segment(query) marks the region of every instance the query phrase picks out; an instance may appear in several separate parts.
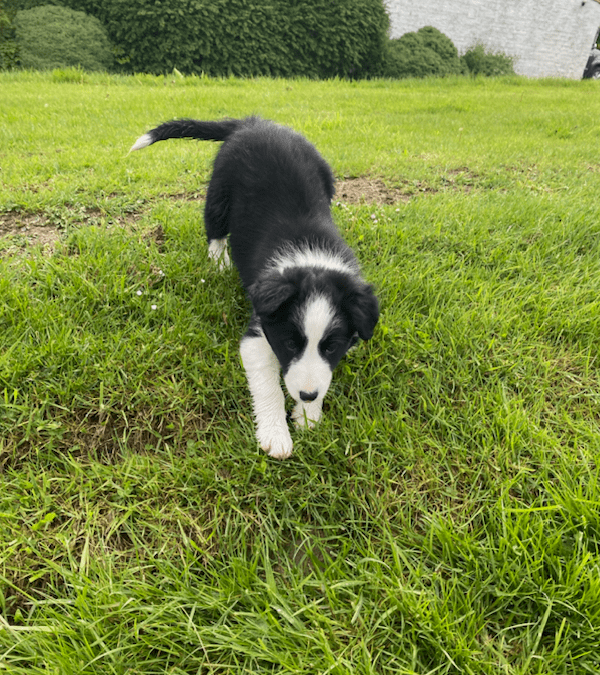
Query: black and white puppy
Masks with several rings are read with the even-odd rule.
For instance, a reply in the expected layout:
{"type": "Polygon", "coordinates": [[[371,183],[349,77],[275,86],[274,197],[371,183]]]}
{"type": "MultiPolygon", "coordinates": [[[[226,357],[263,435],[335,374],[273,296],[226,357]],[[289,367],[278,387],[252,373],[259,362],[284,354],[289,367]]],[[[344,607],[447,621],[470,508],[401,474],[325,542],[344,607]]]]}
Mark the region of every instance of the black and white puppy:
{"type": "Polygon", "coordinates": [[[228,234],[232,257],[253,307],[253,312],[247,331],[241,341],[240,351],[252,396],[259,444],[271,457],[286,458],[291,454],[293,445],[286,418],[284,396],[280,383],[280,369],[288,391],[296,402],[292,416],[297,425],[312,427],[321,415],[323,400],[331,381],[333,369],[357,339],[371,339],[379,314],[378,302],[371,287],[362,279],[356,257],[341,237],[332,219],[330,205],[334,192],[333,171],[311,143],[290,129],[256,117],[215,121],[177,120],[164,123],[139,138],[131,150],[138,150],[158,141],[174,138],[191,138],[224,142],[216,157],[205,204],[205,221],[209,256],[217,261],[221,268],[229,264],[226,242],[228,234]]]}

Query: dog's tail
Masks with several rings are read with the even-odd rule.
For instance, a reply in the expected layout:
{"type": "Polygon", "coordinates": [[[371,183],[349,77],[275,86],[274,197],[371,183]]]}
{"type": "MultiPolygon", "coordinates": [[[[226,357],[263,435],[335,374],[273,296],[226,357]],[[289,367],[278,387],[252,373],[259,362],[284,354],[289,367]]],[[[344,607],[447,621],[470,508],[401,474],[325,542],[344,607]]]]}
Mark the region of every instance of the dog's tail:
{"type": "Polygon", "coordinates": [[[203,121],[187,119],[169,121],[162,124],[140,137],[131,148],[130,152],[144,148],[156,142],[173,138],[191,138],[202,140],[223,141],[247,122],[247,120],[233,119],[226,119],[218,121],[203,121]]]}

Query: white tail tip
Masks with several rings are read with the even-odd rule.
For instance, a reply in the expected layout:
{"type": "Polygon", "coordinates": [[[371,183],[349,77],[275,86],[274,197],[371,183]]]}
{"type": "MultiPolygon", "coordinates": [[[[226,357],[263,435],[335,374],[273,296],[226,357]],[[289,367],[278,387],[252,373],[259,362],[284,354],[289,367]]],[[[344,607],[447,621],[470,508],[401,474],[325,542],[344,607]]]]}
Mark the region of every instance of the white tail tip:
{"type": "Polygon", "coordinates": [[[131,152],[142,149],[148,146],[154,142],[151,135],[147,133],[137,139],[137,140],[131,148],[129,152],[131,152]]]}

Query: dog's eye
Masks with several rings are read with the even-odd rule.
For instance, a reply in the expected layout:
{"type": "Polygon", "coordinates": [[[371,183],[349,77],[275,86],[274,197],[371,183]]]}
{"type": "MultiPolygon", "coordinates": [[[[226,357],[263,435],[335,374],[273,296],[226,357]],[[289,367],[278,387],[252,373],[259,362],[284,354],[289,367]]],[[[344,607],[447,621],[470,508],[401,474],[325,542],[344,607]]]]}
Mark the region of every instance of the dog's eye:
{"type": "Polygon", "coordinates": [[[297,351],[297,346],[296,341],[290,338],[290,339],[285,340],[284,345],[285,349],[290,352],[294,352],[297,351]]]}
{"type": "Polygon", "coordinates": [[[335,353],[340,345],[337,341],[333,340],[329,340],[322,344],[322,349],[323,353],[329,356],[335,353]]]}

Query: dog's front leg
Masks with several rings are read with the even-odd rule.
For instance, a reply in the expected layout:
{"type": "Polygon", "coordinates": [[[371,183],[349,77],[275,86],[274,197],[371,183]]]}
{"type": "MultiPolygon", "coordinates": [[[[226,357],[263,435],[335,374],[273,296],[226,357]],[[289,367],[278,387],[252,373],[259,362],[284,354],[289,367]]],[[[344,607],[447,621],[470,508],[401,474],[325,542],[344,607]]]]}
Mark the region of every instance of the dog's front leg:
{"type": "Polygon", "coordinates": [[[283,459],[291,455],[293,444],[286,419],[284,395],[280,385],[280,368],[279,363],[268,342],[262,333],[258,334],[256,330],[250,330],[242,339],[240,346],[240,352],[253,401],[253,405],[256,422],[256,435],[262,449],[272,457],[283,459]]]}

